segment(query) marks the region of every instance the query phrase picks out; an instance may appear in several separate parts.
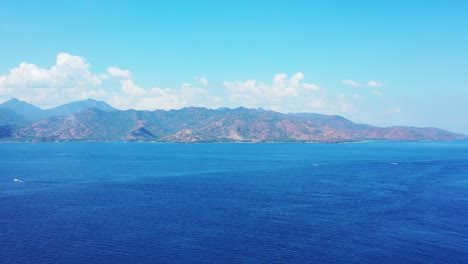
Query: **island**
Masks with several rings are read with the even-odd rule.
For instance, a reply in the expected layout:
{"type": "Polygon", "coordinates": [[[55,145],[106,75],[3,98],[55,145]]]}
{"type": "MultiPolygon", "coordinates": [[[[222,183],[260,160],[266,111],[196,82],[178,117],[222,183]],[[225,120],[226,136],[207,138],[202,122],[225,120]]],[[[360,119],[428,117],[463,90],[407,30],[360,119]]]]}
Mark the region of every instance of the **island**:
{"type": "Polygon", "coordinates": [[[341,116],[310,113],[282,113],[261,109],[250,109],[242,107],[233,109],[225,108],[211,109],[200,107],[190,107],[174,110],[156,110],[152,111],[130,110],[118,110],[104,102],[91,99],[71,103],[45,110],[18,99],[12,99],[0,105],[0,141],[28,142],[83,141],[139,141],[162,142],[317,142],[329,143],[350,142],[372,140],[463,140],[468,139],[465,135],[431,127],[420,128],[399,126],[383,127],[355,123],[341,116]]]}

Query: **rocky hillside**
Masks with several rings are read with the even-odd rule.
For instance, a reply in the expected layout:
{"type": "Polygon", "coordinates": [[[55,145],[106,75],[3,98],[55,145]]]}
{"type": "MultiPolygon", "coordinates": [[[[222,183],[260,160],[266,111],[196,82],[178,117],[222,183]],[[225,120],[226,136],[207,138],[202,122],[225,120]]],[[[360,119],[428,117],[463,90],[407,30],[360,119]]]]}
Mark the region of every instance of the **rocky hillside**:
{"type": "Polygon", "coordinates": [[[75,113],[68,115],[58,115],[28,122],[25,120],[35,120],[26,116],[17,114],[13,119],[14,110],[4,110],[9,113],[9,121],[2,121],[2,116],[0,111],[0,122],[8,131],[3,133],[0,126],[0,139],[11,141],[148,141],[171,142],[338,142],[372,140],[452,140],[467,139],[466,136],[435,128],[394,127],[382,128],[368,125],[356,124],[340,116],[334,116],[304,113],[300,114],[286,114],[258,109],[237,108],[233,109],[211,109],[191,107],[178,110],[137,111],[133,110],[121,111],[107,108],[105,102],[89,101],[94,105],[100,106],[81,111],[80,104],[75,104],[77,109],[63,107],[58,109],[66,109],[75,113]],[[18,119],[22,122],[11,122],[18,119]]]}

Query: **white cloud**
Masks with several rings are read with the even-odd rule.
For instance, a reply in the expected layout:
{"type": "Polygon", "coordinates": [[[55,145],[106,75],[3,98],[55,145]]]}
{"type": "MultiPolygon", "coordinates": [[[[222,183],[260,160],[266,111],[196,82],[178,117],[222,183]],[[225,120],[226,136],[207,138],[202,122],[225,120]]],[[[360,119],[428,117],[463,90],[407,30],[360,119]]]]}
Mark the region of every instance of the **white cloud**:
{"type": "Polygon", "coordinates": [[[147,92],[142,88],[133,83],[133,81],[131,80],[123,80],[120,82],[122,86],[122,91],[124,95],[133,96],[137,96],[137,97],[146,95],[147,92]]]}
{"type": "Polygon", "coordinates": [[[272,84],[268,84],[254,80],[238,81],[233,82],[229,81],[224,82],[224,87],[229,91],[229,101],[232,106],[243,106],[255,108],[263,108],[286,112],[291,112],[316,111],[325,107],[324,95],[316,93],[322,89],[319,85],[302,82],[304,78],[304,73],[298,72],[289,78],[285,73],[276,74],[272,80],[272,84]]]}
{"type": "Polygon", "coordinates": [[[298,86],[300,82],[304,79],[304,74],[301,72],[299,72],[297,73],[290,78],[289,83],[290,85],[294,86],[298,86]]]}
{"type": "Polygon", "coordinates": [[[196,87],[189,83],[183,83],[180,89],[165,89],[157,87],[148,90],[142,88],[130,80],[122,80],[121,82],[122,88],[120,93],[113,93],[109,101],[113,105],[118,108],[123,109],[151,110],[160,109],[170,110],[171,109],[178,109],[189,106],[210,107],[219,107],[220,99],[211,95],[203,88],[196,87]]]}
{"type": "Polygon", "coordinates": [[[383,85],[383,83],[379,81],[370,80],[369,82],[368,80],[368,86],[371,87],[377,87],[375,88],[379,87],[382,87],[383,85]]]}
{"type": "Polygon", "coordinates": [[[208,81],[206,77],[194,77],[194,83],[182,83],[179,88],[141,87],[132,77],[131,71],[109,66],[104,73],[93,73],[90,69],[90,65],[84,58],[64,53],[59,53],[56,62],[51,68],[43,68],[25,61],[5,75],[0,75],[0,101],[5,101],[13,97],[26,101],[44,108],[48,108],[73,101],[82,100],[92,98],[105,101],[117,108],[126,109],[152,110],[157,109],[176,109],[191,106],[201,106],[214,108],[223,106],[232,107],[242,106],[288,112],[348,113],[357,111],[356,103],[360,99],[356,95],[352,96],[343,95],[335,96],[317,84],[305,82],[305,76],[301,71],[289,77],[286,73],[275,74],[270,82],[265,82],[254,80],[223,81],[224,89],[220,90],[208,89],[208,81]],[[120,88],[116,83],[112,78],[120,78],[120,88]]]}
{"type": "MultiPolygon", "coordinates": [[[[276,74],[273,79],[273,86],[280,86],[284,85],[285,82],[287,78],[287,74],[285,73],[279,73],[281,74],[276,74]]],[[[297,77],[296,78],[297,80],[297,77]]]]}
{"type": "Polygon", "coordinates": [[[125,70],[115,67],[108,67],[107,70],[108,74],[112,77],[123,79],[131,79],[131,73],[129,70],[125,70]]]}
{"type": "MultiPolygon", "coordinates": [[[[133,82],[131,71],[109,66],[106,73],[96,74],[90,71],[90,66],[84,58],[64,53],[59,53],[55,65],[48,69],[42,68],[34,64],[23,62],[17,67],[11,70],[9,74],[0,76],[0,101],[5,101],[13,97],[21,99],[44,108],[49,108],[68,102],[90,98],[105,101],[118,108],[127,109],[131,108],[145,110],[180,108],[190,106],[198,106],[217,107],[222,106],[219,98],[210,95],[208,91],[188,83],[183,83],[180,89],[165,89],[159,88],[145,89],[133,82]],[[121,86],[120,90],[110,87],[106,89],[99,86],[110,77],[119,78],[121,86]]],[[[208,85],[208,80],[204,77],[200,77],[197,82],[202,85],[208,85]]]]}
{"type": "Polygon", "coordinates": [[[194,76],[194,80],[200,84],[204,86],[207,86],[208,84],[208,80],[205,76],[201,76],[201,77],[196,76],[195,78],[194,76]]]}
{"type": "Polygon", "coordinates": [[[373,94],[379,96],[384,96],[383,93],[379,92],[381,91],[374,90],[370,92],[373,94]]]}
{"type": "Polygon", "coordinates": [[[56,64],[49,69],[43,69],[33,64],[22,62],[18,67],[11,70],[9,74],[0,76],[0,87],[17,88],[72,88],[90,86],[97,86],[101,84],[102,80],[99,76],[95,75],[88,70],[90,66],[83,57],[75,56],[65,53],[61,53],[57,55],[56,64]]]}
{"type": "Polygon", "coordinates": [[[321,87],[315,84],[311,84],[306,83],[302,84],[302,86],[305,90],[310,91],[318,91],[322,88],[321,87]]]}
{"type": "Polygon", "coordinates": [[[90,65],[84,58],[64,53],[58,53],[55,64],[49,69],[42,68],[34,64],[23,62],[17,67],[10,70],[9,74],[0,76],[0,99],[8,99],[15,97],[45,107],[49,107],[74,100],[81,100],[86,98],[90,91],[101,85],[106,76],[93,74],[89,69],[90,65]]]}
{"type": "Polygon", "coordinates": [[[341,81],[342,83],[343,84],[357,88],[362,86],[361,85],[361,84],[352,80],[348,79],[349,80],[343,80],[341,81]]]}

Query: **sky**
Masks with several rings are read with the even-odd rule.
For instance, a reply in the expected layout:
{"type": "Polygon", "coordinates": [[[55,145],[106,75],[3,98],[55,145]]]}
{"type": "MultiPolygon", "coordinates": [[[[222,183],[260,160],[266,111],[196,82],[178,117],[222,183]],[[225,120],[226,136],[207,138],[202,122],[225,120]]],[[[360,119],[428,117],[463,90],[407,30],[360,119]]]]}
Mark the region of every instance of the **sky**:
{"type": "Polygon", "coordinates": [[[4,1],[0,10],[0,102],[15,98],[46,108],[89,98],[102,100],[119,109],[177,109],[190,106],[260,108],[282,112],[310,112],[345,116],[355,122],[382,126],[401,125],[435,127],[468,134],[468,1],[369,0],[243,1],[144,1],[94,0],[28,1],[4,1]]]}

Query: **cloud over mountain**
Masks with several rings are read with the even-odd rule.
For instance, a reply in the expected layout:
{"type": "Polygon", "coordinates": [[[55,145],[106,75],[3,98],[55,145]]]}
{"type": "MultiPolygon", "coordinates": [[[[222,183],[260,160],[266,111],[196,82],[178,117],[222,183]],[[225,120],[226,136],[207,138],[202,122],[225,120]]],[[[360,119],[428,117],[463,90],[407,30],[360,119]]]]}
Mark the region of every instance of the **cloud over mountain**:
{"type": "MultiPolygon", "coordinates": [[[[325,89],[322,85],[306,81],[304,73],[298,72],[290,76],[286,73],[279,73],[274,75],[270,82],[252,79],[231,81],[209,82],[205,75],[192,77],[192,82],[182,83],[179,88],[173,87],[145,87],[138,84],[138,80],[134,79],[131,70],[113,66],[107,67],[101,72],[91,70],[91,64],[82,57],[65,53],[58,53],[55,64],[49,68],[44,68],[34,64],[26,62],[21,63],[7,74],[0,75],[0,101],[5,101],[14,97],[30,102],[45,108],[49,108],[72,101],[94,98],[98,100],[105,100],[115,107],[121,109],[137,109],[142,110],[165,109],[178,109],[190,106],[196,106],[214,108],[225,106],[230,107],[244,106],[248,107],[269,109],[284,112],[296,112],[347,113],[358,110],[356,97],[325,89]]],[[[344,84],[356,87],[361,85],[351,80],[343,80],[344,84]]],[[[380,83],[376,82],[371,84],[377,87],[380,83]]]]}
{"type": "Polygon", "coordinates": [[[235,104],[242,104],[248,107],[262,107],[285,112],[290,111],[295,112],[305,108],[319,110],[325,106],[323,95],[315,94],[322,89],[319,85],[310,83],[303,82],[304,75],[301,71],[288,78],[287,73],[276,74],[271,84],[255,81],[257,80],[235,81],[225,81],[224,86],[229,92],[229,100],[235,104]]]}

